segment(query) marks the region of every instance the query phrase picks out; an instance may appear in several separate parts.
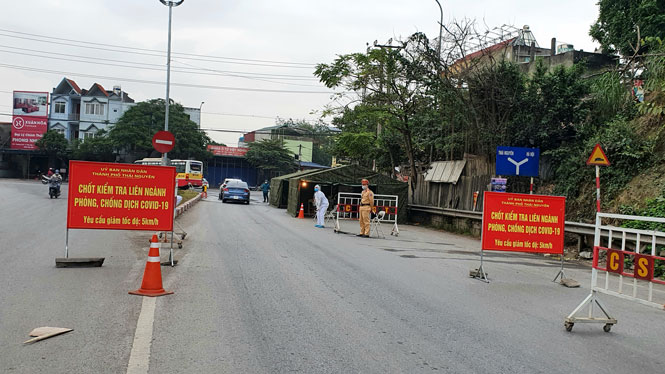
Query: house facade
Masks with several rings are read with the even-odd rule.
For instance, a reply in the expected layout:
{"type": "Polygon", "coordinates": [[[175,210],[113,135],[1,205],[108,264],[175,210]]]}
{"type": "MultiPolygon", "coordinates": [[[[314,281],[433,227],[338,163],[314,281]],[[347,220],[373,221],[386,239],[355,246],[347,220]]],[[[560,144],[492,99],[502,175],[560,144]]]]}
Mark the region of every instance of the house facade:
{"type": "Polygon", "coordinates": [[[54,88],[51,94],[51,107],[49,113],[50,114],[48,124],[49,129],[57,131],[61,133],[69,140],[78,138],[81,101],[81,97],[83,92],[79,86],[71,79],[63,78],[57,87],[54,88]]]}
{"type": "Polygon", "coordinates": [[[99,83],[94,83],[88,90],[82,89],[71,79],[63,78],[59,85],[53,89],[51,97],[51,108],[49,120],[49,129],[61,132],[68,140],[79,139],[83,140],[95,136],[100,129],[109,130],[130,107],[134,105],[134,100],[129,97],[126,92],[123,92],[120,86],[114,86],[112,90],[105,90],[99,83]]]}

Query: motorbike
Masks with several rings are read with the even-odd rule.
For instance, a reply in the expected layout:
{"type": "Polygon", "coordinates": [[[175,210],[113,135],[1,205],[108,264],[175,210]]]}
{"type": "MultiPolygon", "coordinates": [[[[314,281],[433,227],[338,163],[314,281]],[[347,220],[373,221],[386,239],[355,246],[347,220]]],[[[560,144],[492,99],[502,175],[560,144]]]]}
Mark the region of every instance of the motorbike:
{"type": "Polygon", "coordinates": [[[48,184],[49,186],[49,196],[51,199],[60,197],[60,181],[54,181],[50,178],[46,176],[42,175],[42,183],[44,184],[48,184]]]}
{"type": "Polygon", "coordinates": [[[60,192],[57,186],[49,186],[49,196],[52,200],[52,198],[57,198],[60,196],[60,192]]]}

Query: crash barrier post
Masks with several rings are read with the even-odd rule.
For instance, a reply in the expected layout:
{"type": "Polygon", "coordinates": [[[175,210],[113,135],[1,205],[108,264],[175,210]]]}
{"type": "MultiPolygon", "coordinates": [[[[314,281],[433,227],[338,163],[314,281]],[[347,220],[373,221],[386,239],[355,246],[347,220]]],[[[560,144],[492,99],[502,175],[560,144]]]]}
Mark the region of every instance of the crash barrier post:
{"type": "Polygon", "coordinates": [[[664,285],[665,282],[654,277],[656,261],[665,262],[665,257],[659,256],[656,246],[665,244],[665,232],[660,231],[620,227],[602,223],[604,218],[618,222],[632,221],[644,226],[656,224],[665,224],[665,218],[650,217],[603,213],[598,212],[596,217],[590,294],[572,311],[564,321],[564,325],[567,331],[571,331],[575,323],[604,323],[604,332],[609,332],[612,326],[618,321],[610,315],[598,298],[599,293],[617,297],[660,309],[665,309],[665,297],[656,302],[654,295],[654,283],[664,285]],[[594,303],[604,315],[600,317],[594,317],[594,303]],[[577,316],[579,312],[588,306],[587,316],[577,316]],[[628,249],[627,240],[636,242],[634,249],[628,249]],[[599,272],[605,272],[604,282],[599,284],[599,272]],[[607,234],[606,246],[602,246],[601,235],[607,234]],[[605,254],[605,264],[601,265],[601,254],[605,254]],[[633,264],[633,270],[628,269],[626,263],[633,264]],[[628,293],[624,291],[624,286],[629,287],[628,293]],[[631,282],[624,278],[633,278],[631,282]],[[639,289],[646,284],[646,289],[639,289]]]}
{"type": "MultiPolygon", "coordinates": [[[[399,236],[399,230],[397,222],[398,216],[399,197],[396,195],[384,195],[374,194],[374,206],[371,213],[378,214],[379,211],[385,211],[384,215],[376,222],[385,223],[392,223],[391,235],[399,236]]],[[[335,224],[335,232],[341,232],[339,220],[359,220],[359,210],[361,197],[360,193],[339,192],[337,198],[337,205],[335,224]]]]}
{"type": "Polygon", "coordinates": [[[101,266],[104,258],[69,259],[69,230],[74,229],[136,230],[155,231],[172,231],[174,215],[173,205],[176,188],[174,182],[176,174],[174,167],[146,165],[77,161],[70,161],[69,176],[65,254],[65,258],[56,258],[56,267],[82,266],[95,260],[93,266],[101,266]]]}
{"type": "Polygon", "coordinates": [[[561,267],[555,279],[559,277],[564,278],[563,263],[564,230],[565,220],[565,197],[497,192],[484,191],[481,239],[480,266],[476,269],[472,269],[469,276],[490,283],[484,268],[484,252],[489,250],[498,251],[557,254],[561,256],[561,267]]]}

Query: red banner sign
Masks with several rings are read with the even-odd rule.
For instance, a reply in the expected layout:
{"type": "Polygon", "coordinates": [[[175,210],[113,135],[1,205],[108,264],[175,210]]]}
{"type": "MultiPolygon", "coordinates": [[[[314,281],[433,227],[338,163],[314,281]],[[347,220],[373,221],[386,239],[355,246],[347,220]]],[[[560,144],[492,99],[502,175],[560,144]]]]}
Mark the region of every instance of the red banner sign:
{"type": "Polygon", "coordinates": [[[482,249],[487,250],[563,254],[565,216],[565,197],[521,194],[497,192],[484,192],[484,200],[482,241],[482,249]]]}
{"type": "Polygon", "coordinates": [[[212,145],[208,145],[207,150],[211,152],[216,156],[225,156],[244,157],[250,148],[236,147],[232,147],[212,145]]]}
{"type": "Polygon", "coordinates": [[[69,174],[69,189],[67,217],[67,227],[71,229],[108,229],[131,230],[172,231],[175,203],[175,181],[176,172],[174,167],[126,164],[76,161],[70,161],[69,174]]]}
{"type": "Polygon", "coordinates": [[[43,134],[48,130],[48,92],[14,91],[13,95],[11,141],[11,149],[32,150],[38,149],[35,145],[36,141],[42,138],[43,134]]]}
{"type": "Polygon", "coordinates": [[[43,135],[48,130],[47,117],[42,118],[26,116],[14,116],[13,119],[11,131],[11,149],[34,150],[38,148],[34,145],[43,135]]]}

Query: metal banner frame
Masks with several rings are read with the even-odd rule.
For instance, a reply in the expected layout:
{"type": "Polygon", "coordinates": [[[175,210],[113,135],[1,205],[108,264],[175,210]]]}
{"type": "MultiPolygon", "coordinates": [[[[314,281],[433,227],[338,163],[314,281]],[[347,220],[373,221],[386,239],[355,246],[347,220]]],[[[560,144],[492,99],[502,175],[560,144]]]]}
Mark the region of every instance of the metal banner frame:
{"type": "MultiPolygon", "coordinates": [[[[337,207],[335,223],[335,232],[340,232],[340,220],[359,220],[359,210],[361,195],[360,193],[339,192],[337,198],[337,207]]],[[[376,214],[380,210],[385,211],[385,215],[377,222],[384,223],[392,223],[391,235],[399,236],[399,230],[397,222],[398,216],[399,197],[396,195],[384,195],[374,194],[374,206],[372,212],[376,214]]]]}
{"type": "MultiPolygon", "coordinates": [[[[485,194],[483,200],[483,211],[481,223],[481,234],[480,241],[481,245],[480,254],[480,264],[478,268],[470,270],[470,277],[476,279],[480,280],[486,283],[490,283],[486,272],[484,268],[484,252],[488,250],[496,251],[501,249],[496,249],[486,248],[484,245],[486,222],[486,213],[489,209],[488,204],[489,199],[488,194],[496,195],[496,192],[485,191],[485,194]]],[[[561,253],[551,252],[538,252],[514,250],[506,250],[515,253],[547,253],[560,256],[560,268],[552,282],[556,282],[558,278],[563,282],[567,277],[564,270],[564,262],[563,237],[561,240],[562,248],[561,253]]],[[[555,198],[559,199],[562,197],[556,196],[548,196],[528,194],[517,194],[513,193],[509,194],[503,193],[499,193],[500,196],[521,195],[530,198],[555,198]]],[[[562,226],[561,230],[562,236],[566,228],[562,226]]],[[[564,208],[565,206],[565,197],[564,199],[564,208]]]]}
{"type": "Polygon", "coordinates": [[[665,281],[658,280],[653,277],[649,280],[638,280],[635,275],[627,272],[623,268],[623,257],[631,257],[644,256],[656,260],[665,261],[665,257],[657,255],[657,245],[665,245],[665,232],[620,227],[609,225],[603,225],[602,218],[625,221],[627,220],[665,224],[665,218],[650,217],[603,213],[598,212],[596,216],[593,261],[590,294],[565,318],[564,325],[567,331],[571,331],[575,323],[604,323],[604,332],[609,332],[612,325],[616,324],[617,320],[611,317],[598,298],[599,293],[617,297],[660,309],[665,309],[665,305],[653,301],[653,283],[665,285],[665,281]],[[615,253],[621,260],[620,267],[618,264],[616,269],[609,269],[607,265],[603,267],[599,265],[600,252],[615,253]],[[646,294],[639,292],[638,285],[644,282],[648,283],[646,294]],[[601,234],[607,232],[607,247],[601,247],[601,234]],[[604,315],[600,317],[594,317],[594,304],[598,306],[604,315]],[[651,245],[650,255],[642,254],[640,250],[644,246],[651,245]],[[628,250],[626,244],[627,240],[636,242],[634,250],[628,250]],[[599,284],[599,272],[605,272],[605,277],[603,284],[599,284]],[[583,309],[588,306],[588,313],[584,316],[575,316],[583,309]],[[623,289],[625,284],[631,285],[630,293],[625,293],[623,289]],[[620,248],[613,247],[614,240],[620,241],[620,248]],[[625,277],[633,278],[632,282],[623,281],[625,277]],[[644,241],[644,236],[651,239],[644,241]],[[609,274],[616,272],[616,276],[609,274]]]}

